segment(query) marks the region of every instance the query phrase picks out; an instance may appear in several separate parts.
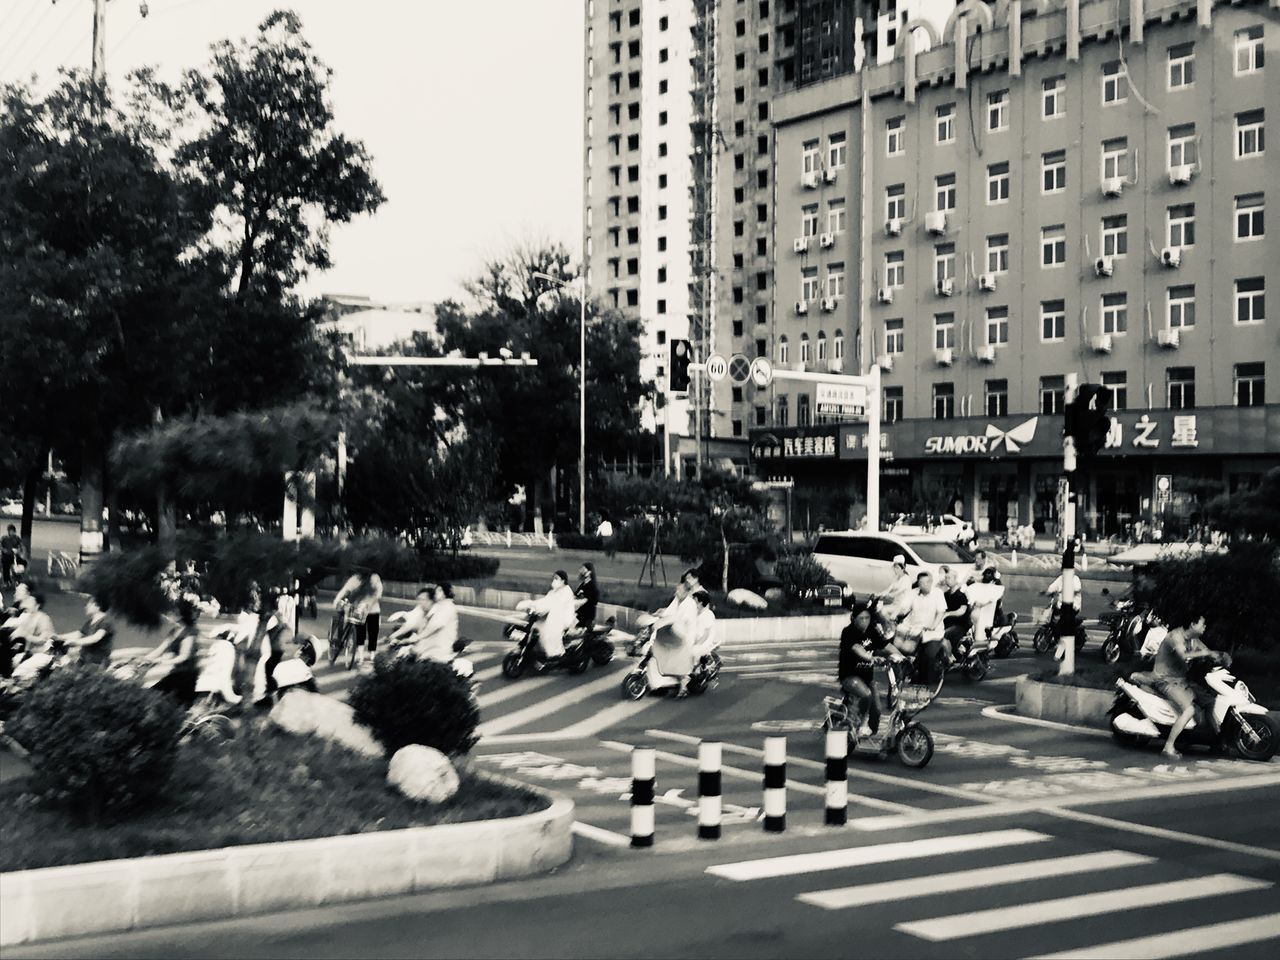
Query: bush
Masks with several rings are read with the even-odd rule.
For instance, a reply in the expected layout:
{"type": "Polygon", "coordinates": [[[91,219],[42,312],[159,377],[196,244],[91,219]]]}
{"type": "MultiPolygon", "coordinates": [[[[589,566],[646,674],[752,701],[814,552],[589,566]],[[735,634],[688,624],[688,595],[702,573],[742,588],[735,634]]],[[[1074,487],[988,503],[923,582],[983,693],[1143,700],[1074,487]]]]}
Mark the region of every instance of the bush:
{"type": "MultiPolygon", "coordinates": [[[[492,578],[498,571],[500,562],[497,558],[467,554],[452,555],[448,553],[430,553],[419,557],[417,563],[417,576],[408,578],[412,581],[446,581],[451,583],[464,580],[486,578],[492,578]]],[[[383,574],[384,579],[396,579],[390,578],[383,574]]]]}
{"type": "Polygon", "coordinates": [[[450,756],[465,754],[478,740],[475,732],[479,719],[479,711],[466,681],[462,680],[448,664],[411,657],[391,657],[383,655],[375,659],[373,673],[358,677],[349,697],[356,721],[369,727],[390,755],[406,745],[419,744],[433,747],[450,756]]]}
{"type": "Polygon", "coordinates": [[[593,534],[584,534],[568,532],[563,534],[556,533],[555,537],[556,543],[560,548],[570,550],[590,550],[597,551],[606,549],[602,538],[593,534]]]}
{"type": "Polygon", "coordinates": [[[108,816],[120,816],[161,795],[175,763],[184,714],[171,699],[93,668],[71,667],[58,671],[34,687],[7,727],[7,732],[31,753],[34,792],[45,802],[67,808],[76,819],[96,824],[108,816]]]}
{"type": "Polygon", "coordinates": [[[776,576],[782,581],[784,591],[793,598],[807,597],[831,580],[831,575],[828,569],[807,552],[797,552],[779,557],[775,567],[776,576]]]}
{"type": "Polygon", "coordinates": [[[144,547],[130,552],[113,551],[104,555],[86,570],[81,577],[81,588],[95,597],[98,603],[122,617],[142,626],[155,627],[160,624],[162,613],[168,609],[169,602],[161,588],[159,578],[169,561],[158,547],[144,547]]]}

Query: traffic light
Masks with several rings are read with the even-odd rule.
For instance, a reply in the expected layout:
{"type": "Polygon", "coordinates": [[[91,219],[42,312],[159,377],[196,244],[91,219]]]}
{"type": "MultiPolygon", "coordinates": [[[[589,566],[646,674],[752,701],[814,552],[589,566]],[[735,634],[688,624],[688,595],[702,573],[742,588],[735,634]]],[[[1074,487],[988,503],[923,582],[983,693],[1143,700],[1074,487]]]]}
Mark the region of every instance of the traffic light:
{"type": "Polygon", "coordinates": [[[1089,457],[1098,454],[1104,447],[1110,428],[1109,410],[1112,391],[1103,386],[1095,384],[1081,384],[1075,398],[1066,408],[1064,420],[1064,433],[1073,438],[1078,456],[1089,457]]]}
{"type": "Polygon", "coordinates": [[[687,394],[690,384],[689,365],[691,361],[691,349],[689,340],[671,340],[670,345],[670,360],[668,370],[668,394],[687,394]]]}

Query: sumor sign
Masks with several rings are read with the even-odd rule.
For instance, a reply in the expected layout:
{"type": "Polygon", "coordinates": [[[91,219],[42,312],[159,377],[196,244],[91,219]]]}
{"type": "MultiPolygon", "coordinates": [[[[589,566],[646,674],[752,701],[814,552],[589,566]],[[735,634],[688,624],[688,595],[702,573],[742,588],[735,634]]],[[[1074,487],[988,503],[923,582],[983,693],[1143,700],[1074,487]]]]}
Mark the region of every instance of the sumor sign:
{"type": "Polygon", "coordinates": [[[984,434],[978,435],[974,434],[949,436],[932,436],[925,439],[924,452],[932,455],[955,454],[994,453],[1002,446],[1010,453],[1017,453],[1022,446],[1031,443],[1034,438],[1038,419],[1034,417],[1029,420],[1006,431],[988,423],[984,434]]]}
{"type": "Polygon", "coordinates": [[[819,383],[816,388],[816,404],[819,414],[834,414],[850,416],[864,415],[866,410],[867,392],[865,385],[854,385],[819,383]]]}

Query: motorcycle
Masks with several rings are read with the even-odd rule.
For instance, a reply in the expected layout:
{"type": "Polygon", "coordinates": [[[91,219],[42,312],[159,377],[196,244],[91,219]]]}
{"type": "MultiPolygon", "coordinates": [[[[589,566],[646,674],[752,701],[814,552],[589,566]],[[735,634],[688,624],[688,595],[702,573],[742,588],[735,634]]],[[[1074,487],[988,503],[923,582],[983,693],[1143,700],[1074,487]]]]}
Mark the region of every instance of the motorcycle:
{"type": "MultiPolygon", "coordinates": [[[[610,617],[601,625],[593,625],[587,628],[577,628],[566,633],[564,640],[564,653],[552,669],[563,668],[574,676],[583,674],[592,663],[602,667],[608,664],[614,656],[615,648],[611,638],[615,631],[616,618],[610,617]]],[[[541,615],[531,612],[522,617],[509,619],[503,631],[504,637],[515,642],[516,648],[505,655],[502,664],[502,675],[509,680],[518,679],[530,669],[548,669],[539,649],[537,621],[541,615]]]]}
{"type": "Polygon", "coordinates": [[[946,673],[961,672],[969,681],[978,682],[985,678],[990,668],[990,660],[995,654],[999,642],[988,633],[984,642],[977,642],[974,629],[972,625],[960,641],[954,658],[946,667],[946,673]]]}
{"type": "Polygon", "coordinates": [[[1132,659],[1140,650],[1145,632],[1148,627],[1148,615],[1138,609],[1136,604],[1131,598],[1119,598],[1111,602],[1111,609],[1100,615],[1100,624],[1108,628],[1108,635],[1101,648],[1101,654],[1105,663],[1112,664],[1124,660],[1132,659]]]}
{"type": "MultiPolygon", "coordinates": [[[[1056,648],[1058,641],[1058,627],[1060,616],[1060,605],[1055,603],[1047,617],[1040,620],[1032,640],[1033,648],[1037,654],[1046,654],[1056,648]]],[[[1075,635],[1075,648],[1077,653],[1081,652],[1087,643],[1088,637],[1082,620],[1077,614],[1077,623],[1075,635]]]]}
{"type": "Polygon", "coordinates": [[[1016,628],[1018,617],[1017,612],[1011,612],[990,629],[990,636],[996,642],[992,657],[1003,659],[1007,658],[1019,648],[1020,643],[1016,628]]]}
{"type": "Polygon", "coordinates": [[[844,730],[848,732],[850,753],[874,754],[883,759],[895,752],[902,765],[918,770],[929,763],[934,752],[934,741],[929,728],[913,719],[935,699],[942,687],[942,679],[934,686],[915,684],[899,680],[893,663],[885,657],[876,657],[873,665],[878,680],[873,686],[888,708],[882,713],[877,733],[860,737],[859,731],[863,717],[854,715],[847,697],[826,696],[823,701],[824,715],[821,731],[844,730]],[[883,684],[878,681],[881,676],[886,679],[883,684]]]}
{"type": "MultiPolygon", "coordinates": [[[[1180,736],[1177,746],[1195,744],[1233,751],[1245,759],[1263,762],[1270,760],[1280,746],[1280,720],[1270,715],[1265,707],[1257,703],[1245,684],[1228,671],[1229,659],[1216,655],[1191,657],[1187,662],[1188,680],[1197,696],[1194,716],[1180,736]]],[[[1177,708],[1156,690],[1153,674],[1136,673],[1116,681],[1117,692],[1109,717],[1112,734],[1118,742],[1128,745],[1143,745],[1166,739],[1178,715],[1177,708]]]]}
{"type": "MultiPolygon", "coordinates": [[[[654,648],[654,641],[658,630],[671,628],[655,618],[642,618],[640,631],[627,647],[628,656],[640,658],[635,668],[623,678],[621,688],[624,698],[639,700],[649,693],[672,691],[679,689],[682,674],[668,674],[663,672],[654,648]]],[[[717,642],[713,641],[703,649],[695,652],[695,662],[686,687],[688,694],[700,695],[718,684],[718,678],[722,665],[717,642]]]]}

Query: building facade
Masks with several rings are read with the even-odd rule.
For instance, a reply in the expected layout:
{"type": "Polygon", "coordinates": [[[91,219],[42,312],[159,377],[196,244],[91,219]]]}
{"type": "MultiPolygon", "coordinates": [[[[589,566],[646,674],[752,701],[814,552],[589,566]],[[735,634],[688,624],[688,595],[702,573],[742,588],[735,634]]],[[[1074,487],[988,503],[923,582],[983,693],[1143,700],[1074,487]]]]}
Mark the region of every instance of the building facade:
{"type": "MultiPolygon", "coordinates": [[[[1280,460],[1280,420],[1265,378],[1280,376],[1280,329],[1267,312],[1267,288],[1280,286],[1280,245],[1265,212],[1280,171],[1280,155],[1265,148],[1268,113],[1280,112],[1280,12],[1271,1],[1151,0],[985,4],[969,0],[955,9],[941,30],[923,19],[906,23],[891,61],[774,96],[774,300],[767,349],[778,365],[862,372],[875,362],[884,370],[885,444],[894,461],[882,484],[884,510],[960,511],[986,532],[1032,522],[1046,534],[1057,530],[1062,406],[1067,376],[1108,386],[1116,413],[1108,448],[1088,476],[1082,516],[1089,535],[1107,536],[1176,508],[1202,488],[1249,483],[1280,460]]],[[[840,504],[826,524],[855,521],[866,481],[861,427],[823,423],[811,391],[776,385],[753,402],[767,408],[768,425],[752,430],[753,456],[764,473],[798,472],[840,504]]]]}

